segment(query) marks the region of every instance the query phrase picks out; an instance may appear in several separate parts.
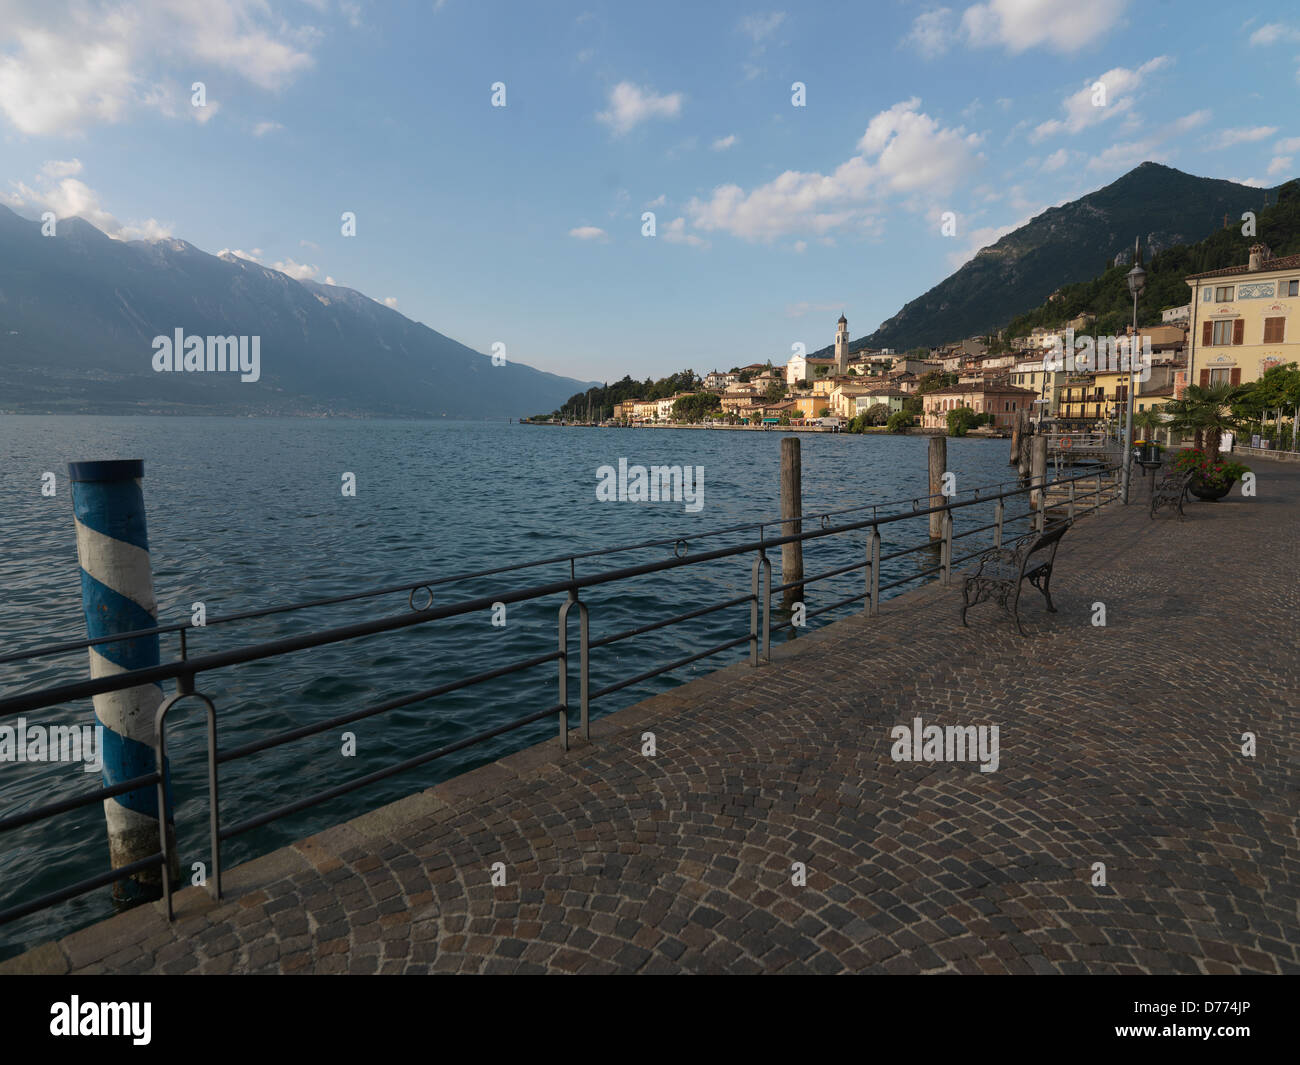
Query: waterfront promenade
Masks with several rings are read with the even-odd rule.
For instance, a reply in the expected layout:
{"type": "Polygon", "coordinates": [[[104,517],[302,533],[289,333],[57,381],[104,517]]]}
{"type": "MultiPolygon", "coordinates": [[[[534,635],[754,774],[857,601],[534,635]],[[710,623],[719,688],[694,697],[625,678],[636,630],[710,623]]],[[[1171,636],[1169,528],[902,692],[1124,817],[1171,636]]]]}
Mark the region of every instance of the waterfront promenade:
{"type": "Polygon", "coordinates": [[[972,628],[959,626],[960,593],[934,584],[883,604],[878,618],[854,616],[774,648],[771,665],[735,665],[600,720],[564,755],[553,740],[231,870],[219,904],[194,887],[177,895],[177,920],[169,926],[157,904],[139,908],[0,964],[0,972],[625,972],[1300,973],[1300,847],[1297,842],[1300,693],[1300,465],[1250,460],[1260,479],[1257,499],[1187,505],[1187,519],[1147,519],[1145,480],[1135,486],[1136,505],[1080,520],[1062,542],[1051,587],[1059,614],[1046,614],[1036,591],[1024,597],[1025,638],[989,603],[972,611],[972,628]],[[919,717],[927,724],[998,725],[1001,761],[994,773],[969,763],[894,762],[890,729],[919,717]],[[643,733],[654,732],[658,754],[642,755],[643,733]],[[1241,754],[1244,732],[1256,735],[1255,756],[1241,754]],[[791,883],[794,863],[807,867],[806,885],[791,883]],[[490,883],[496,862],[504,863],[505,887],[490,883]],[[1106,626],[1094,627],[1095,603],[1105,603],[1106,626]],[[1106,886],[1094,886],[1095,863],[1105,863],[1106,886]]]}

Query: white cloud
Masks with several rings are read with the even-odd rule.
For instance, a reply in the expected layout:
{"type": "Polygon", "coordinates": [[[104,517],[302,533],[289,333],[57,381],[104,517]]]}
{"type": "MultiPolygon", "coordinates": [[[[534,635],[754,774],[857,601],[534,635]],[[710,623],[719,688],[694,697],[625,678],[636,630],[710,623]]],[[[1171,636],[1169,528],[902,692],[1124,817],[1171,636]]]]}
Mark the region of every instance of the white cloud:
{"type": "Polygon", "coordinates": [[[1269,177],[1287,173],[1292,169],[1293,161],[1293,157],[1287,156],[1276,156],[1270,162],[1266,172],[1269,177]]]}
{"type": "Polygon", "coordinates": [[[942,54],[960,42],[975,47],[1001,47],[1014,54],[1045,47],[1061,53],[1074,53],[1096,41],[1115,26],[1123,13],[1128,0],[1092,0],[1088,4],[1074,0],[990,0],[970,6],[958,17],[951,8],[940,7],[917,16],[905,41],[929,59],[942,54]]]}
{"type": "Polygon", "coordinates": [[[195,69],[234,73],[261,89],[278,89],[314,63],[309,50],[319,41],[319,32],[307,27],[293,28],[259,0],[140,0],[131,4],[113,5],[62,0],[8,0],[0,28],[0,113],[19,132],[30,135],[77,133],[94,124],[120,122],[133,107],[144,107],[176,116],[175,93],[165,90],[159,68],[165,63],[184,73],[185,106],[200,123],[215,115],[216,105],[210,100],[208,109],[189,109],[188,90],[195,69]]]}
{"type": "Polygon", "coordinates": [[[82,172],[83,166],[79,159],[65,160],[67,161],[55,160],[48,161],[41,167],[41,173],[47,177],[55,180],[76,175],[82,172]]]}
{"type": "Polygon", "coordinates": [[[1250,187],[1261,188],[1267,188],[1269,183],[1257,178],[1247,178],[1232,177],[1225,179],[1235,183],[1250,187]]]}
{"type": "Polygon", "coordinates": [[[1300,42],[1300,29],[1293,28],[1280,23],[1272,23],[1262,26],[1253,32],[1249,40],[1250,45],[1269,45],[1279,42],[1300,42]]]}
{"type": "Polygon", "coordinates": [[[686,221],[684,217],[678,217],[670,222],[661,232],[662,238],[669,243],[683,243],[693,247],[708,247],[708,242],[697,235],[685,232],[686,221]]]}
{"type": "Polygon", "coordinates": [[[296,280],[314,279],[320,271],[318,267],[296,262],[291,257],[283,261],[277,261],[272,264],[272,268],[286,274],[296,280]]]}
{"type": "Polygon", "coordinates": [[[1040,210],[1026,215],[1019,220],[1009,225],[977,228],[966,234],[960,248],[948,253],[947,257],[950,267],[955,270],[959,268],[974,257],[980,250],[993,244],[998,240],[1029,222],[1040,210]]]}
{"type": "Polygon", "coordinates": [[[1045,172],[1053,172],[1060,169],[1065,166],[1069,159],[1069,152],[1063,148],[1054,152],[1043,161],[1041,169],[1045,172]]]}
{"type": "Polygon", "coordinates": [[[663,206],[666,204],[666,196],[662,194],[644,205],[648,208],[653,208],[663,206]]]}
{"type": "Polygon", "coordinates": [[[391,309],[396,309],[398,305],[397,297],[389,296],[382,300],[383,304],[391,309]]]}
{"type": "Polygon", "coordinates": [[[246,252],[240,249],[223,249],[217,253],[218,257],[233,257],[256,263],[261,264],[262,260],[262,250],[258,248],[254,248],[251,252],[246,252]]]}
{"type": "Polygon", "coordinates": [[[967,8],[962,17],[962,28],[971,44],[979,46],[1002,46],[1015,55],[1037,47],[1047,47],[1059,52],[1073,53],[1091,44],[1110,30],[1119,21],[1128,0],[1091,0],[1087,4],[1074,0],[990,0],[967,8]]]}
{"type": "Polygon", "coordinates": [[[1274,146],[1274,151],[1280,153],[1285,153],[1300,150],[1300,137],[1281,139],[1274,146]]]}
{"type": "Polygon", "coordinates": [[[1175,152],[1162,147],[1167,141],[1181,136],[1190,130],[1206,123],[1211,116],[1211,111],[1202,109],[1183,116],[1154,130],[1149,136],[1132,141],[1116,143],[1088,161],[1088,169],[1095,171],[1112,171],[1116,169],[1128,169],[1144,161],[1167,162],[1175,152]]]}
{"type": "Polygon", "coordinates": [[[792,246],[794,251],[799,254],[803,254],[807,248],[807,242],[803,240],[797,240],[792,246]]]}
{"type": "Polygon", "coordinates": [[[756,44],[773,34],[786,18],[785,12],[770,12],[772,13],[750,15],[742,17],[739,22],[739,30],[752,38],[756,44]]]}
{"type": "Polygon", "coordinates": [[[712,151],[724,151],[729,149],[737,143],[738,139],[735,134],[731,134],[725,137],[721,137],[714,140],[711,145],[712,151]]]}
{"type": "Polygon", "coordinates": [[[596,115],[597,119],[610,127],[616,135],[625,134],[637,125],[652,118],[676,119],[680,114],[684,97],[681,93],[658,94],[651,90],[640,87],[629,81],[622,81],[609,92],[609,109],[596,115]]]}
{"type": "Polygon", "coordinates": [[[273,121],[263,121],[257,123],[252,130],[255,137],[262,137],[266,135],[280,130],[284,128],[281,123],[273,121]]]}
{"type": "Polygon", "coordinates": [[[925,58],[934,58],[947,52],[957,40],[959,25],[958,18],[951,9],[945,7],[923,13],[914,20],[911,30],[905,41],[913,45],[925,58]]]}
{"type": "Polygon", "coordinates": [[[1267,139],[1277,133],[1277,127],[1262,126],[1251,128],[1239,128],[1223,130],[1210,142],[1209,147],[1214,150],[1218,150],[1228,148],[1238,144],[1251,143],[1267,139]]]}
{"type": "Polygon", "coordinates": [[[570,230],[568,235],[579,240],[602,240],[607,238],[607,233],[603,229],[593,226],[581,226],[570,230]]]}
{"type": "Polygon", "coordinates": [[[775,179],[748,192],[734,183],[716,187],[707,199],[693,198],[687,209],[693,225],[700,230],[725,232],[749,241],[769,241],[786,233],[807,232],[820,236],[848,224],[863,227],[870,224],[872,203],[893,194],[909,197],[945,195],[969,177],[982,157],[975,152],[979,138],[960,129],[942,128],[936,120],[918,110],[920,101],[914,97],[874,116],[857,146],[857,153],[828,175],[815,172],[786,171],[775,179]]]}
{"type": "Polygon", "coordinates": [[[1163,136],[1173,136],[1185,133],[1208,122],[1212,116],[1212,112],[1206,109],[1202,109],[1188,114],[1179,118],[1159,132],[1163,136]]]}
{"type": "Polygon", "coordinates": [[[304,239],[300,239],[299,244],[301,247],[316,251],[320,251],[320,246],[315,242],[304,239]]]}
{"type": "Polygon", "coordinates": [[[1137,141],[1117,143],[1091,158],[1088,164],[1088,169],[1096,171],[1110,171],[1116,169],[1128,170],[1144,161],[1164,162],[1169,158],[1168,153],[1161,150],[1157,138],[1148,138],[1137,141]]]}
{"type": "Polygon", "coordinates": [[[1157,56],[1134,70],[1118,67],[1086,82],[1085,87],[1067,97],[1061,104],[1067,116],[1062,120],[1049,120],[1038,125],[1031,136],[1031,140],[1037,141],[1062,132],[1073,134],[1109,119],[1123,114],[1131,108],[1145,76],[1170,64],[1172,60],[1167,56],[1157,56]],[[1095,106],[1093,85],[1099,82],[1104,86],[1106,103],[1102,106],[1095,106]]]}
{"type": "Polygon", "coordinates": [[[5,195],[7,201],[12,207],[52,211],[58,219],[81,217],[111,237],[121,240],[156,240],[171,236],[171,227],[151,217],[145,220],[123,223],[103,207],[96,192],[73,174],[82,172],[82,164],[75,160],[51,160],[44,164],[33,188],[20,181],[11,181],[16,192],[5,195]]]}

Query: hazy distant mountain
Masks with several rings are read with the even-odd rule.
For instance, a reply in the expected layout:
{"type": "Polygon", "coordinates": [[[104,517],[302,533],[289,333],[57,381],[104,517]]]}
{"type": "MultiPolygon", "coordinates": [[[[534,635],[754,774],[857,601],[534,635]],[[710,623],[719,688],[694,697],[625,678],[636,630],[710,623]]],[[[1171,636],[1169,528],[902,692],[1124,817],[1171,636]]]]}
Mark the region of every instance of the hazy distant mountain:
{"type": "Polygon", "coordinates": [[[1129,254],[1138,235],[1147,251],[1198,241],[1223,225],[1225,215],[1239,226],[1242,211],[1262,209],[1267,191],[1271,204],[1274,192],[1222,180],[1197,177],[1157,163],[1145,162],[1112,184],[1062,206],[1051,208],[988,247],[938,285],[906,305],[871,334],[851,346],[907,350],[994,332],[1015,316],[1036,307],[1061,285],[1092,279],[1120,253],[1129,254]]]}
{"type": "Polygon", "coordinates": [[[181,240],[118,242],[77,217],[59,221],[55,237],[42,237],[39,225],[0,206],[0,410],[72,412],[308,413],[325,412],[422,416],[511,417],[552,409],[589,384],[512,362],[493,367],[491,359],[351,289],[298,280],[246,260],[210,255],[181,240]],[[155,372],[153,339],[179,330],[188,336],[260,336],[260,381],[243,383],[237,373],[155,372]]]}

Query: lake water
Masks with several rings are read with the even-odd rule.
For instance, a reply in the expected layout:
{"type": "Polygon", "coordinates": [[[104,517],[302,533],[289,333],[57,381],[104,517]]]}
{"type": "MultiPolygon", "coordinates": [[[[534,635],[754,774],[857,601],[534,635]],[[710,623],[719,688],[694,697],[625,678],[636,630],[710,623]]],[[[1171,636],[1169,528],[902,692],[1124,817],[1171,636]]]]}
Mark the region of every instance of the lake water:
{"type": "MultiPolygon", "coordinates": [[[[686,537],[692,552],[757,538],[753,529],[702,542],[702,531],[779,516],[779,432],[551,428],[495,423],[206,418],[0,416],[0,654],[85,636],[67,462],[141,457],[160,624],[185,620],[201,600],[210,617],[664,537],[686,537]],[[680,503],[598,502],[597,469],[635,463],[702,466],[704,506],[692,514],[680,503]],[[58,476],[55,497],[40,494],[45,471],[58,476]],[[344,472],[356,476],[355,498],[341,493],[344,472]]],[[[222,749],[555,649],[558,596],[510,608],[503,628],[478,614],[201,675],[197,687],[216,701],[222,749]]],[[[357,756],[344,759],[337,729],[221,767],[223,826],[556,703],[556,666],[547,665],[352,724],[357,756]]],[[[927,443],[920,437],[801,434],[805,513],[925,494],[927,443]]],[[[104,870],[108,865],[103,813],[98,805],[0,836],[0,909],[104,870]]],[[[225,843],[226,867],[556,734],[554,718],[548,719],[269,825],[225,843]]],[[[751,555],[595,587],[585,593],[594,639],[749,592],[751,555]]],[[[747,632],[749,607],[741,605],[592,652],[592,690],[747,632]]],[[[169,735],[182,869],[207,858],[205,742],[198,707],[190,703],[169,735]]],[[[409,610],[406,592],[348,604],[192,631],[190,656],[409,610]]],[[[99,779],[77,766],[0,763],[0,816],[92,789],[99,779]]],[[[108,888],[0,928],[0,958],[112,913],[108,888]]],[[[949,464],[960,490],[1010,480],[1007,441],[949,440],[949,464]]],[[[85,650],[26,663],[0,664],[0,694],[87,678],[85,650]]],[[[745,646],[593,702],[593,715],[606,713],[745,656],[745,646]]],[[[439,604],[564,578],[567,563],[438,590],[439,604]]],[[[807,575],[862,559],[865,531],[808,544],[807,575]]],[[[577,562],[579,575],[671,557],[668,546],[577,562]]],[[[809,611],[862,588],[860,572],[807,587],[809,611]]],[[[88,723],[93,711],[88,702],[27,715],[30,724],[88,723]]],[[[913,520],[885,530],[884,552],[925,539],[923,522],[913,520]]],[[[884,580],[897,579],[938,561],[928,551],[887,565],[884,580]]],[[[991,508],[972,508],[957,528],[991,521],[991,508]]],[[[177,656],[176,638],[163,637],[163,660],[177,656]]],[[[809,624],[845,616],[852,605],[809,624]]],[[[989,540],[963,542],[962,553],[989,540]]]]}

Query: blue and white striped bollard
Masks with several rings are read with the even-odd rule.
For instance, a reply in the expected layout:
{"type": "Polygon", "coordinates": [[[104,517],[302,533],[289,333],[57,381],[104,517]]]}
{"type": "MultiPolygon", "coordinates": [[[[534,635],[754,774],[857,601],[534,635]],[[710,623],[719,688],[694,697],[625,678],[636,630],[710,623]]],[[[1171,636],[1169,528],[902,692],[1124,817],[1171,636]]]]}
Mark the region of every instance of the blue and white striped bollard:
{"type": "MultiPolygon", "coordinates": [[[[84,615],[90,639],[155,627],[157,623],[142,485],[143,463],[140,459],[69,463],[75,519],[84,615]]],[[[94,710],[103,730],[103,783],[107,787],[154,771],[155,714],[164,697],[160,684],[147,684],[94,696],[94,710]]],[[[120,868],[157,852],[160,846],[157,788],[151,785],[104,800],[112,869],[120,868]]],[[[92,679],[160,664],[157,634],[96,645],[88,649],[92,679]]],[[[114,897],[122,902],[159,896],[161,889],[161,873],[154,867],[114,884],[114,897]]]]}

